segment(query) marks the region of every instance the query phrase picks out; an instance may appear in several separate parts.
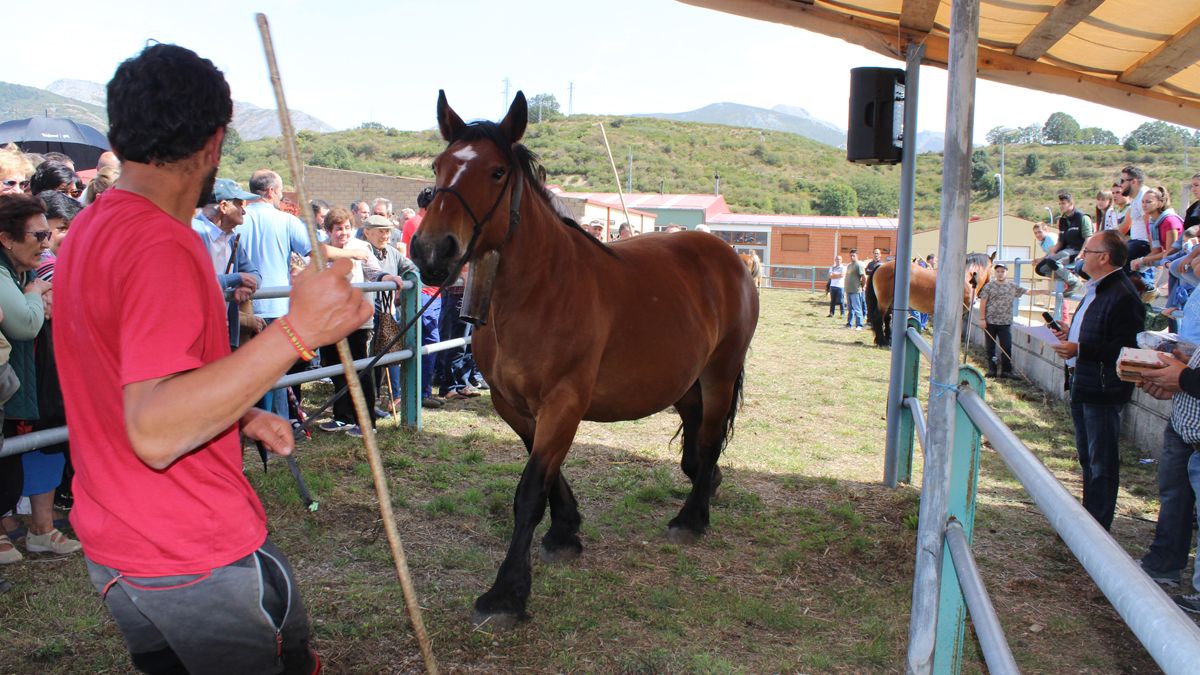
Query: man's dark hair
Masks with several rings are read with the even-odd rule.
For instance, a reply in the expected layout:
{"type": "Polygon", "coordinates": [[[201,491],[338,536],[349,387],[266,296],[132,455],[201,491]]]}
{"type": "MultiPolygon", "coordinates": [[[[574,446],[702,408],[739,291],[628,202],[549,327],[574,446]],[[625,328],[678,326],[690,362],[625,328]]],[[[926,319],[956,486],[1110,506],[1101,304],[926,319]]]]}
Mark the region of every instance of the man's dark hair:
{"type": "Polygon", "coordinates": [[[281,187],[281,178],[272,171],[264,169],[253,173],[248,183],[249,191],[260,196],[265,196],[268,190],[277,187],[281,187]]]}
{"type": "Polygon", "coordinates": [[[1064,200],[1069,202],[1074,203],[1073,195],[1071,193],[1063,191],[1065,192],[1060,192],[1057,196],[1058,201],[1064,201],[1064,200]]]}
{"type": "Polygon", "coordinates": [[[47,220],[60,219],[69,224],[84,207],[78,201],[62,193],[52,190],[39,192],[36,197],[42,201],[46,209],[47,220]]]}
{"type": "Polygon", "coordinates": [[[1111,265],[1118,267],[1123,267],[1128,257],[1128,249],[1123,239],[1118,230],[1104,230],[1097,234],[1104,249],[1109,255],[1109,261],[1111,265]]]}
{"type": "Polygon", "coordinates": [[[318,215],[323,210],[329,210],[331,207],[329,203],[321,199],[315,199],[310,201],[310,206],[314,216],[318,215]]]}
{"type": "Polygon", "coordinates": [[[48,152],[43,154],[43,159],[46,161],[50,161],[59,162],[65,164],[73,164],[73,160],[68,156],[60,152],[48,152]]]}
{"type": "Polygon", "coordinates": [[[1140,183],[1145,183],[1146,176],[1144,170],[1132,165],[1130,165],[1123,168],[1121,173],[1126,174],[1135,179],[1140,183]]]}
{"type": "Polygon", "coordinates": [[[45,214],[46,210],[42,201],[36,197],[21,193],[19,194],[6,194],[0,195],[0,232],[7,232],[15,241],[24,241],[26,234],[26,224],[31,217],[40,214],[45,214]]]}
{"type": "Polygon", "coordinates": [[[33,195],[48,190],[54,190],[66,184],[73,184],[77,179],[76,173],[67,165],[56,161],[46,161],[39,165],[30,181],[30,190],[33,195]]]}
{"type": "Polygon", "coordinates": [[[232,118],[232,103],[229,86],[220,70],[210,61],[185,48],[168,44],[154,44],[120,65],[107,87],[107,110],[110,127],[108,137],[113,151],[121,160],[147,164],[167,164],[196,153],[217,131],[226,127],[232,118]]]}
{"type": "Polygon", "coordinates": [[[857,249],[855,248],[851,248],[848,253],[857,255],[857,249]]]}

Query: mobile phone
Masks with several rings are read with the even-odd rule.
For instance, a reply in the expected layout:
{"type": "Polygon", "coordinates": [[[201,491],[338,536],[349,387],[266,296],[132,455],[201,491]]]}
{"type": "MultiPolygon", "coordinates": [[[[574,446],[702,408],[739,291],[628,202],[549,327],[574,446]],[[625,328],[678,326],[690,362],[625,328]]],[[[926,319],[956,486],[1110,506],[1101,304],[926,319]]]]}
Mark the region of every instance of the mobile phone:
{"type": "Polygon", "coordinates": [[[1062,330],[1061,326],[1048,311],[1044,311],[1042,314],[1044,320],[1048,326],[1054,330],[1058,331],[1062,330]]]}

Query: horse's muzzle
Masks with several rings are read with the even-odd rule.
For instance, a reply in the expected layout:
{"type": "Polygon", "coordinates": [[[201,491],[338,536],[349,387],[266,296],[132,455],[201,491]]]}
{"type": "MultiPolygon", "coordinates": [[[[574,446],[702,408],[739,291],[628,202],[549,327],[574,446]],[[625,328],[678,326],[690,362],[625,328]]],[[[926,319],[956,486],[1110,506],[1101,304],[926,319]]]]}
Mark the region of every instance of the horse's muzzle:
{"type": "Polygon", "coordinates": [[[449,281],[448,277],[461,254],[461,247],[457,238],[451,234],[446,234],[439,237],[424,236],[419,232],[413,236],[410,245],[410,257],[420,271],[422,283],[426,285],[439,286],[449,281]]]}

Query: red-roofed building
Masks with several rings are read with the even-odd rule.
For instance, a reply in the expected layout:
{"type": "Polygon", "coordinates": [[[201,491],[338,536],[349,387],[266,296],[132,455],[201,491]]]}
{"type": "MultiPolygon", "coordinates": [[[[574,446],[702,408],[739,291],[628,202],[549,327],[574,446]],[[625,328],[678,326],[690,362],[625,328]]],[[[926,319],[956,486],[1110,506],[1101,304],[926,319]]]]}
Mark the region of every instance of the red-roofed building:
{"type": "MultiPolygon", "coordinates": [[[[710,194],[677,194],[633,193],[624,195],[625,205],[630,211],[631,218],[634,210],[651,213],[657,217],[653,228],[641,230],[645,232],[664,229],[668,224],[678,224],[690,229],[707,222],[711,216],[729,212],[729,208],[722,196],[710,194]]],[[[550,190],[564,200],[582,200],[608,209],[618,224],[625,221],[620,196],[615,193],[588,193],[568,192],[551,185],[550,190]]],[[[636,231],[638,223],[631,223],[636,231]]]]}

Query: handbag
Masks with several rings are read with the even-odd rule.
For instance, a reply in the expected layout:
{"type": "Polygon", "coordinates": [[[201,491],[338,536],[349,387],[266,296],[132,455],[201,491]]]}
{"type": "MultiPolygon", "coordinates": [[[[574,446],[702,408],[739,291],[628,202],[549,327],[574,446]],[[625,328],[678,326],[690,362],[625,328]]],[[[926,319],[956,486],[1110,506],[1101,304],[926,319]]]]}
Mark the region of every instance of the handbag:
{"type": "Polygon", "coordinates": [[[399,351],[404,348],[403,340],[396,339],[401,333],[401,327],[390,311],[392,304],[392,292],[381,292],[377,297],[378,307],[382,308],[376,313],[375,330],[372,342],[372,354],[376,354],[399,351]]]}

